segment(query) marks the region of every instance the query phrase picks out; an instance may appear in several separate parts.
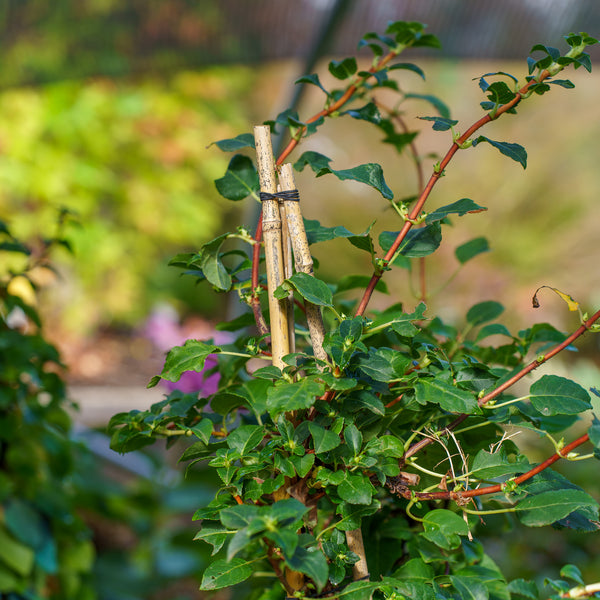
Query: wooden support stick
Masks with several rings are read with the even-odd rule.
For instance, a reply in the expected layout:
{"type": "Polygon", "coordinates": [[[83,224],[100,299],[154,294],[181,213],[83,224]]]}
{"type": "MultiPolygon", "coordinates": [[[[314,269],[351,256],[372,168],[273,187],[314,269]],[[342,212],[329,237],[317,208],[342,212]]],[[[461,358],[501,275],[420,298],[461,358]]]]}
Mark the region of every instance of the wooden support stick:
{"type": "MultiPolygon", "coordinates": [[[[282,369],[287,365],[281,360],[283,356],[289,353],[290,345],[286,301],[281,301],[274,297],[273,292],[284,280],[281,222],[278,199],[262,201],[263,217],[263,233],[267,279],[268,299],[270,316],[272,364],[282,369]]],[[[277,192],[276,174],[269,126],[256,126],[254,130],[258,171],[261,191],[273,194],[277,192]]]]}
{"type": "MultiPolygon", "coordinates": [[[[313,262],[309,247],[301,212],[300,203],[295,201],[284,201],[287,223],[294,252],[295,266],[297,271],[313,276],[313,262]]],[[[323,361],[327,360],[327,355],[323,348],[323,342],[325,331],[320,308],[316,305],[306,302],[306,310],[307,322],[315,357],[323,361]]],[[[291,163],[281,165],[280,174],[281,190],[286,191],[296,189],[291,163]]]]}
{"type": "MultiPolygon", "coordinates": [[[[284,203],[280,201],[279,206],[282,228],[282,245],[283,255],[284,277],[286,279],[290,278],[293,274],[293,255],[286,207],[284,203]]],[[[286,305],[288,324],[289,349],[290,353],[295,352],[295,333],[294,310],[294,294],[291,290],[288,296],[286,305]]],[[[280,191],[283,189],[280,184],[277,189],[280,191]]]]}

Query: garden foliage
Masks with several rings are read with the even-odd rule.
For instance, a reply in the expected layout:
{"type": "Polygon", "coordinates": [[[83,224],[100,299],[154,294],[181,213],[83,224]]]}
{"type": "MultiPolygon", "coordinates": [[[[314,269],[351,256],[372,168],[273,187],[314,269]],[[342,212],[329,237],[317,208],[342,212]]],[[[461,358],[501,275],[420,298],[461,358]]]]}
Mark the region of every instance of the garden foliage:
{"type": "MultiPolygon", "coordinates": [[[[372,275],[341,273],[338,280],[324,282],[302,271],[292,275],[273,293],[283,302],[293,292],[296,304],[296,349],[283,357],[283,368],[271,364],[270,338],[262,317],[266,308],[259,226],[255,235],[242,227],[206,243],[197,253],[178,256],[171,262],[221,292],[235,291],[253,311],[220,327],[241,334],[227,346],[192,339],[168,353],[163,371],[149,383],[176,382],[185,371],[202,371],[209,356],[216,357],[220,389],[209,395],[173,393],[147,411],[117,414],[111,421],[112,447],[121,453],[137,449],[163,438],[191,440],[180,459],[190,466],[207,462],[222,484],[213,501],[195,511],[201,527],[196,537],[212,546],[214,559],[203,574],[201,590],[215,590],[253,579],[252,598],[325,597],[344,599],[384,598],[504,600],[541,597],[535,581],[508,581],[477,539],[488,515],[499,514],[528,528],[548,526],[598,533],[598,501],[551,468],[556,461],[582,459],[580,446],[587,445],[585,458],[600,459],[600,423],[591,413],[590,391],[569,379],[551,374],[538,375],[524,390],[525,377],[572,344],[587,331],[596,330],[600,312],[588,317],[568,294],[554,289],[581,318],[581,326],[568,335],[545,323],[512,332],[500,321],[504,306],[496,300],[484,300],[468,309],[459,327],[429,313],[425,288],[413,305],[394,303],[382,310],[367,309],[373,290],[386,291],[385,279],[423,269],[423,259],[439,248],[445,227],[456,218],[484,218],[485,207],[468,198],[456,199],[426,213],[423,207],[457,152],[487,144],[525,169],[528,155],[522,146],[482,135],[482,127],[557,87],[572,88],[570,80],[556,78],[565,68],[592,68],[585,47],[597,41],[583,33],[565,36],[569,48],[564,54],[552,47],[534,45],[524,80],[503,71],[480,76],[483,115],[460,134],[447,106],[435,97],[421,96],[429,106],[419,117],[449,139],[449,147],[412,199],[402,201],[387,185],[381,165],[371,163],[340,169],[331,158],[310,150],[295,158],[294,167],[375,187],[397,216],[398,226],[374,239],[369,229],[359,234],[306,219],[306,232],[311,245],[341,238],[372,257],[372,275]],[[532,464],[510,434],[520,430],[534,431],[551,444],[547,461],[532,464]],[[326,332],[321,348],[312,346],[302,322],[304,307],[317,305],[325,314],[326,332]],[[586,422],[586,432],[568,443],[562,434],[577,422],[586,422]],[[233,243],[241,239],[252,247],[252,260],[233,243]],[[359,300],[348,299],[348,290],[364,290],[359,300]],[[248,335],[247,328],[255,318],[258,334],[248,335]]],[[[323,90],[324,110],[305,120],[287,110],[268,123],[274,132],[287,128],[292,139],[276,162],[280,166],[305,137],[315,134],[330,116],[366,122],[381,130],[383,142],[414,156],[417,169],[423,168],[414,143],[418,133],[407,130],[403,116],[404,80],[425,75],[419,66],[396,58],[408,47],[438,47],[438,40],[418,23],[396,22],[383,34],[368,33],[358,45],[372,51],[372,65],[364,70],[354,58],[331,61],[329,70],[342,88],[327,90],[315,73],[298,80],[323,90]],[[381,91],[398,94],[397,108],[388,111],[378,99],[381,91]]],[[[259,199],[259,177],[252,155],[254,136],[243,134],[216,144],[221,150],[235,153],[224,176],[216,181],[218,191],[228,200],[259,199]]],[[[578,568],[568,564],[546,590],[556,597],[582,582],[578,568]]],[[[475,238],[455,249],[456,259],[462,266],[490,248],[486,239],[475,238]]]]}

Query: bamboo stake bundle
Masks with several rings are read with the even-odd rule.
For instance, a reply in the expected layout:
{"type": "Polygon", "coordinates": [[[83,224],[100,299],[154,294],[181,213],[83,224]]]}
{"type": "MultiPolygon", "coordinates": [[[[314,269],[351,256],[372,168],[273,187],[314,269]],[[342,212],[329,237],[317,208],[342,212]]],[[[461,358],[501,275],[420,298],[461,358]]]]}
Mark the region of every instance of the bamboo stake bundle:
{"type": "MultiPolygon", "coordinates": [[[[284,280],[283,252],[282,247],[282,230],[278,199],[264,199],[262,203],[263,231],[267,277],[268,300],[270,316],[272,359],[272,364],[282,369],[287,365],[281,360],[283,356],[289,353],[290,345],[286,301],[279,301],[273,294],[275,290],[284,280]]],[[[258,171],[261,191],[272,195],[277,192],[276,174],[269,126],[256,126],[254,130],[258,171]]]]}
{"type": "MultiPolygon", "coordinates": [[[[299,202],[293,201],[284,201],[287,224],[294,253],[296,271],[313,275],[313,261],[310,251],[300,207],[299,202]]],[[[316,305],[307,302],[305,306],[310,337],[315,357],[324,361],[328,358],[323,348],[323,342],[325,331],[320,308],[316,305]]],[[[296,189],[292,167],[290,163],[281,165],[280,174],[281,190],[286,191],[296,189]]]]}

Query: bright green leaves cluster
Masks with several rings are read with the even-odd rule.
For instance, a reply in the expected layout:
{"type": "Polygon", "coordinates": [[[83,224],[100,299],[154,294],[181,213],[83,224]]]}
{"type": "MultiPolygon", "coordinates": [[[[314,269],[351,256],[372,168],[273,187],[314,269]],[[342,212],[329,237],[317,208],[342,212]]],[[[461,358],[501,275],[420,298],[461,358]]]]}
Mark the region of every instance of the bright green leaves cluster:
{"type": "MultiPolygon", "coordinates": [[[[591,405],[587,390],[564,378],[546,374],[532,384],[528,395],[515,399],[508,390],[494,398],[493,391],[566,336],[549,325],[537,325],[514,334],[499,320],[505,308],[494,298],[470,306],[460,324],[449,324],[427,313],[425,303],[407,310],[399,303],[363,316],[348,317],[355,305],[341,294],[369,284],[370,276],[344,274],[333,284],[300,272],[289,275],[273,293],[281,301],[292,295],[298,305],[321,307],[327,324],[323,345],[327,359],[316,360],[300,310],[296,309],[296,350],[282,358],[283,367],[257,366],[255,358],[269,353],[267,340],[241,337],[232,347],[191,340],[168,353],[164,369],[151,383],[176,382],[185,371],[202,371],[213,354],[221,377],[218,391],[208,397],[175,392],[149,410],[118,415],[111,421],[112,447],[122,452],[142,447],[157,438],[190,440],[181,458],[191,466],[207,461],[220,485],[214,500],[195,514],[202,526],[196,538],[210,544],[214,558],[203,575],[202,590],[215,590],[245,581],[255,573],[271,569],[304,574],[306,595],[330,594],[348,600],[368,599],[375,591],[385,598],[508,600],[513,596],[533,597],[532,583],[519,581],[508,584],[478,543],[469,540],[479,525],[476,517],[465,516],[483,504],[513,512],[525,526],[553,525],[588,531],[595,529],[599,507],[589,495],[552,471],[515,479],[535,468],[512,440],[503,436],[503,425],[544,432],[558,450],[565,444],[552,436],[571,426],[591,405]],[[371,581],[351,582],[351,569],[359,557],[349,550],[345,534],[361,528],[374,534],[366,537],[371,581]],[[453,503],[450,493],[487,488],[489,496],[453,503]],[[431,499],[444,497],[451,502],[442,506],[431,499]]],[[[331,61],[328,72],[345,87],[339,90],[326,90],[316,73],[300,78],[297,83],[316,86],[325,94],[324,110],[307,122],[288,109],[269,122],[273,131],[287,130],[295,142],[316,132],[327,117],[350,117],[360,126],[368,122],[383,132],[385,142],[402,152],[417,136],[398,123],[402,108],[388,112],[370,95],[379,88],[401,89],[389,72],[425,76],[420,68],[410,63],[394,63],[395,55],[410,46],[438,47],[419,23],[395,23],[383,34],[366,34],[359,46],[373,52],[372,69],[362,72],[354,57],[331,61]]],[[[304,221],[309,244],[344,238],[355,248],[368,253],[377,277],[396,266],[410,268],[411,260],[430,256],[441,245],[443,228],[454,219],[487,210],[467,197],[412,217],[411,199],[395,200],[380,165],[371,163],[336,170],[330,157],[308,149],[295,160],[294,169],[368,185],[386,199],[398,218],[397,230],[372,234],[373,224],[358,235],[341,226],[327,227],[314,220],[304,221]]],[[[265,281],[261,277],[250,291],[249,260],[237,250],[226,250],[233,237],[258,246],[244,229],[209,240],[197,253],[179,256],[173,261],[221,291],[235,290],[256,301],[265,281]]],[[[481,136],[463,142],[447,106],[436,97],[402,91],[401,101],[427,101],[437,115],[421,117],[437,131],[449,131],[460,149],[486,143],[526,168],[527,155],[522,146],[481,136]]],[[[216,187],[227,199],[257,198],[258,178],[251,157],[236,153],[216,187]]],[[[495,118],[522,99],[516,78],[506,72],[495,72],[479,78],[489,118],[495,118]]],[[[458,268],[489,249],[488,241],[478,236],[455,249],[458,268]]],[[[222,151],[251,151],[255,143],[249,133],[216,143],[222,151]]],[[[582,57],[579,46],[591,40],[572,36],[570,62],[582,57]]],[[[600,425],[594,420],[589,437],[600,457],[600,425]]],[[[248,324],[245,319],[222,326],[232,331],[248,324]]],[[[554,64],[560,57],[551,49],[545,49],[554,64]]]]}

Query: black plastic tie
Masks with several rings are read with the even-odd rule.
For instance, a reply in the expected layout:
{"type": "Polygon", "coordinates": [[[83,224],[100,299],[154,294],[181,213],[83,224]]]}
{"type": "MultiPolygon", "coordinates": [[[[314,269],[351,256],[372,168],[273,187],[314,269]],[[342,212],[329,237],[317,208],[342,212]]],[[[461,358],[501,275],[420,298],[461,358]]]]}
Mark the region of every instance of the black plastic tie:
{"type": "Polygon", "coordinates": [[[261,202],[268,200],[288,201],[299,202],[300,200],[299,192],[297,189],[281,191],[272,194],[265,192],[260,191],[260,198],[261,202]]]}

